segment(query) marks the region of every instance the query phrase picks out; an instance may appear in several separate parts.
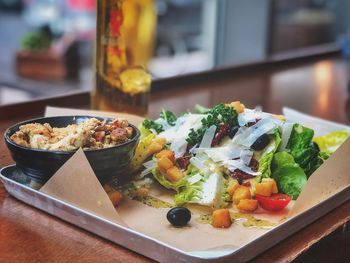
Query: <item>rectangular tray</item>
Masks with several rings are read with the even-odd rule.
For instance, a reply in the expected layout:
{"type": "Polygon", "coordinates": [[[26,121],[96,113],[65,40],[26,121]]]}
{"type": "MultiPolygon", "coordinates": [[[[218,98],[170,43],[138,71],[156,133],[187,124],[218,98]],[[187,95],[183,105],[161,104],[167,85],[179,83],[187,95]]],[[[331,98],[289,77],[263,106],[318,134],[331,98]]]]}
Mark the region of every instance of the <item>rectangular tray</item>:
{"type": "Polygon", "coordinates": [[[305,212],[284,222],[267,232],[267,233],[245,245],[234,250],[229,250],[198,252],[186,252],[138,232],[111,222],[96,215],[83,210],[71,204],[62,201],[34,189],[29,186],[30,181],[14,164],[0,169],[0,179],[3,183],[7,191],[14,197],[28,204],[81,228],[152,259],[163,262],[244,262],[249,260],[283,240],[332,210],[343,203],[350,199],[350,186],[330,198],[305,212]]]}

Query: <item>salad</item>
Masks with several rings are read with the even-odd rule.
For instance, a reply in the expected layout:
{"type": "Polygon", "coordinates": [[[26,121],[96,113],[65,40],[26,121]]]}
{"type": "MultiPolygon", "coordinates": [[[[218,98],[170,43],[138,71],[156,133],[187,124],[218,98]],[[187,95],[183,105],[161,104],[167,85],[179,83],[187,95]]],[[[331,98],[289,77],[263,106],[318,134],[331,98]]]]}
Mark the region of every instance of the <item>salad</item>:
{"type": "Polygon", "coordinates": [[[157,120],[146,119],[140,127],[141,135],[140,142],[129,168],[133,171],[141,171],[139,178],[147,176],[155,180],[163,187],[174,191],[174,202],[176,206],[185,206],[189,204],[196,204],[210,207],[214,210],[213,217],[213,227],[227,227],[228,209],[233,206],[240,211],[251,213],[260,207],[266,210],[280,210],[287,206],[291,199],[296,200],[311,174],[349,137],[346,131],[333,132],[327,135],[315,138],[313,130],[300,124],[288,122],[282,115],[276,115],[265,113],[258,109],[246,109],[242,103],[236,101],[229,104],[219,104],[209,109],[196,105],[194,113],[187,112],[177,116],[172,112],[163,110],[157,120]]]}

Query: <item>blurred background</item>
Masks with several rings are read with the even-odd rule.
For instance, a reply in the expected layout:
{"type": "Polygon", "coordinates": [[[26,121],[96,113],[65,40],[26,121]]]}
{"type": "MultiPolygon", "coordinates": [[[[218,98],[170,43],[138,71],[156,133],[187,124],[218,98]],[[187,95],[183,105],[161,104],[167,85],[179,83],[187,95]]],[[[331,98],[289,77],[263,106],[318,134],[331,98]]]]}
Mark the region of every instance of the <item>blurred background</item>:
{"type": "MultiPolygon", "coordinates": [[[[350,36],[350,18],[348,14],[350,7],[350,1],[346,0],[155,0],[150,2],[155,9],[157,23],[153,54],[147,66],[154,79],[170,77],[224,67],[275,59],[302,54],[310,54],[339,49],[350,36]]],[[[0,0],[0,104],[7,104],[42,97],[59,95],[81,90],[89,90],[93,88],[93,63],[96,16],[96,0],[0,0]],[[31,51],[43,48],[55,49],[55,57],[50,53],[33,56],[31,51]],[[43,67],[36,67],[34,61],[42,63],[43,67]]]]}

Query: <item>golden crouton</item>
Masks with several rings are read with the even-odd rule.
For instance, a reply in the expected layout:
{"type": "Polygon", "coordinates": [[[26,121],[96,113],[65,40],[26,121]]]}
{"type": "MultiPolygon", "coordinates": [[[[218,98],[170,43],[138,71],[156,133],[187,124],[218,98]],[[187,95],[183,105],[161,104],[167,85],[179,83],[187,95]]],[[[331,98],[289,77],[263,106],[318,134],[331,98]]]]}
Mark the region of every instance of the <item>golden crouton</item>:
{"type": "Polygon", "coordinates": [[[257,194],[265,196],[271,196],[272,193],[277,193],[278,191],[277,185],[274,179],[270,178],[264,178],[261,183],[257,183],[255,186],[255,194],[257,194]]]}
{"type": "Polygon", "coordinates": [[[110,185],[106,184],[103,186],[103,187],[106,192],[107,193],[113,191],[112,187],[110,185]]]}
{"type": "Polygon", "coordinates": [[[227,191],[231,197],[233,195],[235,191],[239,186],[239,184],[237,180],[235,179],[231,179],[233,180],[230,180],[228,184],[227,191]]]}
{"type": "Polygon", "coordinates": [[[234,192],[233,197],[232,195],[232,200],[234,204],[238,204],[241,199],[250,199],[252,198],[251,193],[249,187],[244,186],[240,185],[234,192]]]}
{"type": "Polygon", "coordinates": [[[212,226],[216,228],[226,228],[230,227],[232,223],[229,211],[228,209],[220,209],[213,211],[212,218],[212,226]]]}
{"type": "Polygon", "coordinates": [[[251,212],[255,211],[258,207],[258,201],[254,199],[241,199],[237,205],[237,209],[244,212],[251,212]]]}
{"type": "Polygon", "coordinates": [[[145,187],[141,187],[136,189],[136,193],[137,197],[142,198],[144,198],[148,196],[148,194],[149,190],[145,187]]]}
{"type": "Polygon", "coordinates": [[[255,193],[256,195],[271,196],[272,192],[272,187],[271,183],[265,182],[260,182],[262,183],[257,183],[255,186],[255,193]]]}
{"type": "Polygon", "coordinates": [[[148,149],[147,155],[149,156],[162,150],[164,146],[165,145],[161,142],[159,142],[155,140],[153,140],[149,146],[148,149]]]}
{"type": "Polygon", "coordinates": [[[180,180],[184,177],[184,175],[180,170],[178,167],[174,166],[168,169],[167,170],[165,176],[168,180],[172,182],[176,182],[180,180]]]}
{"type": "Polygon", "coordinates": [[[175,156],[173,151],[167,150],[162,150],[162,151],[157,154],[156,153],[156,158],[158,159],[162,157],[166,157],[172,161],[174,164],[175,162],[175,156]]]}
{"type": "Polygon", "coordinates": [[[108,195],[114,206],[117,206],[120,202],[122,198],[122,194],[121,193],[117,191],[112,191],[114,192],[108,192],[108,195]]]}
{"type": "Polygon", "coordinates": [[[170,168],[174,166],[174,163],[168,158],[163,156],[161,157],[157,160],[157,164],[159,169],[162,173],[164,173],[170,168]]]}
{"type": "Polygon", "coordinates": [[[233,101],[235,102],[231,102],[229,105],[233,107],[236,111],[238,113],[243,113],[245,108],[244,104],[243,104],[239,101],[233,101]]]}
{"type": "Polygon", "coordinates": [[[278,189],[276,181],[272,178],[263,178],[262,181],[263,183],[267,183],[266,182],[270,184],[271,184],[272,191],[273,195],[274,193],[278,193],[278,189]]]}

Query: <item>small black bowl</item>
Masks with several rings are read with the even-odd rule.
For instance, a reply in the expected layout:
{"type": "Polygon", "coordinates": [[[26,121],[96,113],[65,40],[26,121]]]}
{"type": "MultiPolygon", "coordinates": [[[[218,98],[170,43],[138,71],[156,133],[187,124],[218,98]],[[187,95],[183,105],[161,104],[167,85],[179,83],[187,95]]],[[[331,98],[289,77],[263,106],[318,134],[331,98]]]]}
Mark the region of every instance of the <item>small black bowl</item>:
{"type": "MultiPolygon", "coordinates": [[[[103,118],[90,116],[64,116],[60,117],[48,117],[29,120],[17,124],[7,129],[4,135],[6,144],[16,164],[22,171],[25,174],[35,181],[43,184],[49,180],[52,176],[76,151],[54,151],[35,149],[24,147],[13,142],[10,138],[19,128],[22,125],[30,123],[48,123],[53,127],[65,127],[71,124],[78,124],[85,121],[90,118],[96,118],[103,121],[103,118]]],[[[133,129],[133,135],[130,141],[108,148],[92,150],[83,150],[87,158],[99,181],[103,184],[110,180],[112,177],[117,176],[124,181],[123,175],[127,166],[134,155],[135,149],[140,136],[139,130],[133,125],[129,124],[133,129]]],[[[112,119],[105,118],[108,122],[112,119]]]]}

